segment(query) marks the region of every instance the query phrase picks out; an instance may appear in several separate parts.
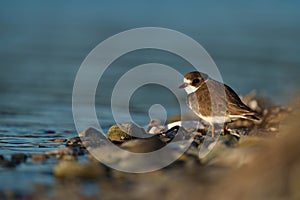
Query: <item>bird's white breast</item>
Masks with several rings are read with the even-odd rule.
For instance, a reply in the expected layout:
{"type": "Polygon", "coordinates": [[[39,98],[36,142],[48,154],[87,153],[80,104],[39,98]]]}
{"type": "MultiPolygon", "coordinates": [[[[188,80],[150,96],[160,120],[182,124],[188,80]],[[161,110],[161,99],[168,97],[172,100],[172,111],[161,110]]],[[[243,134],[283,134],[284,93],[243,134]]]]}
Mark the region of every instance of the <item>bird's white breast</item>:
{"type": "Polygon", "coordinates": [[[226,122],[230,122],[232,120],[228,117],[224,116],[204,116],[199,113],[194,113],[198,116],[205,121],[211,124],[215,123],[217,124],[221,124],[226,122]]]}

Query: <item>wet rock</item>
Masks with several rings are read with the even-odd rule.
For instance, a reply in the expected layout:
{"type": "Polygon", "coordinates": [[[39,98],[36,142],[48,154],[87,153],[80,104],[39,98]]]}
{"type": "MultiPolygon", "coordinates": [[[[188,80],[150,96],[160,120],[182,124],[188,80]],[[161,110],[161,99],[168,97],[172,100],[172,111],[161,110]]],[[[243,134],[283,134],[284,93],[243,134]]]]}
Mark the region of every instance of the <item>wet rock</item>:
{"type": "Polygon", "coordinates": [[[194,139],[191,145],[197,147],[202,144],[205,138],[204,136],[196,135],[195,135],[194,139]]]}
{"type": "Polygon", "coordinates": [[[188,138],[194,137],[193,130],[189,131],[188,132],[185,128],[178,125],[176,125],[159,135],[161,140],[165,141],[165,138],[163,137],[166,137],[170,139],[172,139],[176,138],[176,140],[184,140],[188,138]]]}
{"type": "Polygon", "coordinates": [[[1,162],[0,160],[0,166],[7,168],[12,168],[16,167],[16,163],[15,163],[11,161],[6,160],[2,160],[1,162]]]}
{"type": "Polygon", "coordinates": [[[152,121],[151,119],[146,130],[147,133],[154,134],[158,134],[164,131],[165,130],[165,126],[162,125],[160,120],[156,119],[152,119],[152,121]]]}
{"type": "Polygon", "coordinates": [[[116,125],[113,125],[108,131],[107,136],[110,141],[115,142],[125,142],[123,141],[134,139],[138,137],[139,138],[141,138],[150,137],[143,128],[137,126],[133,123],[129,122],[128,123],[124,123],[116,125]]]}
{"type": "Polygon", "coordinates": [[[81,140],[84,147],[88,149],[91,148],[96,148],[100,146],[108,144],[107,138],[99,131],[93,128],[89,128],[79,133],[79,135],[81,140]]]}
{"type": "Polygon", "coordinates": [[[38,161],[42,161],[48,158],[48,156],[44,154],[32,154],[31,156],[32,160],[38,161]]]}
{"type": "Polygon", "coordinates": [[[83,131],[79,133],[79,137],[82,138],[97,138],[102,135],[103,135],[101,132],[94,128],[90,127],[91,128],[88,128],[83,131]]]}
{"type": "Polygon", "coordinates": [[[4,160],[4,156],[0,154],[0,162],[4,160]]]}
{"type": "Polygon", "coordinates": [[[27,159],[27,155],[22,153],[15,153],[17,154],[12,154],[11,157],[11,161],[16,164],[19,164],[25,162],[27,159]]]}
{"type": "Polygon", "coordinates": [[[66,147],[50,151],[46,151],[45,154],[46,155],[48,156],[61,157],[64,155],[74,155],[72,156],[82,155],[84,154],[84,150],[77,146],[78,147],[74,146],[76,147],[66,147]]]}
{"type": "Polygon", "coordinates": [[[193,120],[195,121],[177,121],[170,123],[169,122],[166,126],[166,130],[170,130],[172,128],[177,126],[181,127],[190,132],[195,131],[202,130],[200,129],[205,129],[205,127],[203,123],[198,120],[193,120]]]}
{"type": "Polygon", "coordinates": [[[108,131],[107,136],[110,141],[115,142],[124,142],[124,141],[133,139],[133,137],[129,135],[125,132],[120,129],[118,125],[113,125],[108,131]]]}
{"type": "Polygon", "coordinates": [[[135,124],[131,122],[126,122],[128,123],[124,123],[118,124],[118,125],[122,131],[126,133],[131,136],[138,138],[141,138],[150,137],[149,133],[148,135],[144,128],[140,127],[135,124]]]}
{"type": "Polygon", "coordinates": [[[76,146],[83,147],[82,142],[80,138],[81,137],[74,137],[69,139],[68,139],[66,143],[66,146],[76,146]]]}
{"type": "Polygon", "coordinates": [[[167,144],[160,140],[158,136],[153,136],[149,138],[136,139],[124,142],[120,147],[129,151],[137,153],[142,153],[151,152],[159,149],[165,146],[167,144]]]}
{"type": "Polygon", "coordinates": [[[47,141],[52,142],[62,143],[67,141],[67,139],[63,138],[57,138],[53,139],[47,141]]]}
{"type": "Polygon", "coordinates": [[[172,138],[165,136],[160,136],[159,140],[160,139],[163,143],[168,143],[172,141],[172,138]]]}
{"type": "Polygon", "coordinates": [[[56,178],[71,178],[90,179],[96,179],[101,178],[106,176],[106,170],[98,163],[91,162],[87,163],[81,163],[74,161],[59,161],[54,168],[53,172],[56,178]]]}

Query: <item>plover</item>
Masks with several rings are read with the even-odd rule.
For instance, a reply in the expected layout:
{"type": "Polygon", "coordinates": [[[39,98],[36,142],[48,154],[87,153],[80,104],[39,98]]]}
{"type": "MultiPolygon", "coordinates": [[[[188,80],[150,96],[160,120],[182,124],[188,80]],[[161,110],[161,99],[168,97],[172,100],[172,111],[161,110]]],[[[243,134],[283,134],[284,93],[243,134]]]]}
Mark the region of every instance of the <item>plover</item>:
{"type": "Polygon", "coordinates": [[[243,103],[237,94],[230,87],[225,84],[219,82],[210,78],[207,74],[196,71],[187,73],[184,77],[184,83],[178,88],[184,88],[187,93],[187,103],[191,110],[198,116],[202,119],[207,122],[211,125],[212,138],[214,138],[214,133],[215,131],[214,124],[224,124],[227,129],[227,123],[228,123],[241,118],[245,119],[254,120],[259,120],[260,118],[258,113],[253,110],[243,103]]]}

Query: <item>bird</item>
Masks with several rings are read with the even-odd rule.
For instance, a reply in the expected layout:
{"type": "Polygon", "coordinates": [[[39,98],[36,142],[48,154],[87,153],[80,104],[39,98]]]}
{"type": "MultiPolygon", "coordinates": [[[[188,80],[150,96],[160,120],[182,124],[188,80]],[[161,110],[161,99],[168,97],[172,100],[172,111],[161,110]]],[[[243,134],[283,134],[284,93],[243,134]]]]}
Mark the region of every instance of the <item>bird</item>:
{"type": "Polygon", "coordinates": [[[186,100],[189,107],[198,117],[207,122],[211,125],[212,138],[214,138],[215,129],[214,124],[224,124],[225,130],[227,130],[227,123],[229,123],[239,119],[260,120],[260,116],[257,112],[253,110],[243,103],[239,97],[233,89],[227,85],[217,81],[211,78],[206,74],[198,71],[194,71],[187,73],[184,77],[183,84],[178,87],[180,88],[184,88],[187,94],[187,98],[186,100]]]}

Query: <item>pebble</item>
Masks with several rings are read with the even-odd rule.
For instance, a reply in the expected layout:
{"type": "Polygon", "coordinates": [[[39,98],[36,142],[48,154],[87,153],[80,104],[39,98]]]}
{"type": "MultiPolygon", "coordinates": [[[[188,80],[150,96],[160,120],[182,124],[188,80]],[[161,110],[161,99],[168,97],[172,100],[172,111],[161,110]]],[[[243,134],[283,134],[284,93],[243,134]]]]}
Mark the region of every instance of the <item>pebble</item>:
{"type": "Polygon", "coordinates": [[[47,141],[52,142],[62,143],[67,141],[67,139],[63,138],[57,138],[53,139],[47,141]]]}
{"type": "Polygon", "coordinates": [[[67,140],[66,145],[67,146],[78,146],[82,147],[83,145],[82,146],[82,142],[80,138],[81,137],[76,136],[78,137],[74,137],[67,140]]]}
{"type": "Polygon", "coordinates": [[[144,128],[138,126],[134,123],[130,122],[127,122],[125,123],[118,124],[119,128],[124,132],[133,137],[138,138],[146,138],[152,136],[146,132],[144,128]]]}
{"type": "Polygon", "coordinates": [[[16,163],[14,163],[11,161],[5,160],[5,159],[1,154],[0,161],[0,166],[8,168],[12,168],[16,166],[16,163]]]}
{"type": "Polygon", "coordinates": [[[162,132],[163,130],[164,132],[165,126],[162,125],[160,120],[158,119],[153,119],[151,120],[150,121],[146,130],[147,133],[153,134],[157,134],[162,132]]]}
{"type": "Polygon", "coordinates": [[[133,139],[134,137],[128,134],[122,130],[120,128],[118,125],[113,125],[108,131],[107,136],[110,141],[115,142],[124,142],[124,141],[133,139]]]}
{"type": "Polygon", "coordinates": [[[84,154],[84,152],[80,147],[76,147],[68,146],[70,147],[65,147],[58,149],[50,151],[46,151],[45,154],[45,155],[49,156],[62,157],[64,155],[75,155],[73,156],[82,155],[84,154]]]}
{"type": "Polygon", "coordinates": [[[102,166],[98,163],[93,162],[85,163],[80,163],[76,161],[67,161],[63,160],[58,162],[55,166],[53,170],[55,177],[60,178],[70,178],[91,179],[96,179],[101,178],[106,176],[106,171],[103,166],[102,166]]]}
{"type": "Polygon", "coordinates": [[[31,156],[32,160],[38,161],[42,161],[48,158],[48,156],[44,154],[32,154],[31,156]]]}
{"type": "Polygon", "coordinates": [[[137,153],[142,153],[151,152],[159,149],[165,146],[167,144],[165,143],[158,138],[160,137],[156,136],[156,135],[149,138],[135,139],[122,143],[120,147],[129,151],[137,153]]]}
{"type": "Polygon", "coordinates": [[[106,136],[99,131],[93,128],[89,128],[79,133],[80,138],[82,142],[82,148],[84,145],[84,148],[88,149],[92,148],[96,148],[100,146],[106,145],[109,143],[111,143],[107,140],[106,136]]]}
{"type": "Polygon", "coordinates": [[[85,130],[79,133],[80,138],[96,138],[104,134],[101,133],[101,132],[94,128],[91,127],[86,129],[85,130]]]}
{"type": "Polygon", "coordinates": [[[11,161],[16,164],[19,164],[25,162],[27,159],[27,155],[22,153],[15,153],[17,154],[12,154],[11,157],[11,161]]]}

